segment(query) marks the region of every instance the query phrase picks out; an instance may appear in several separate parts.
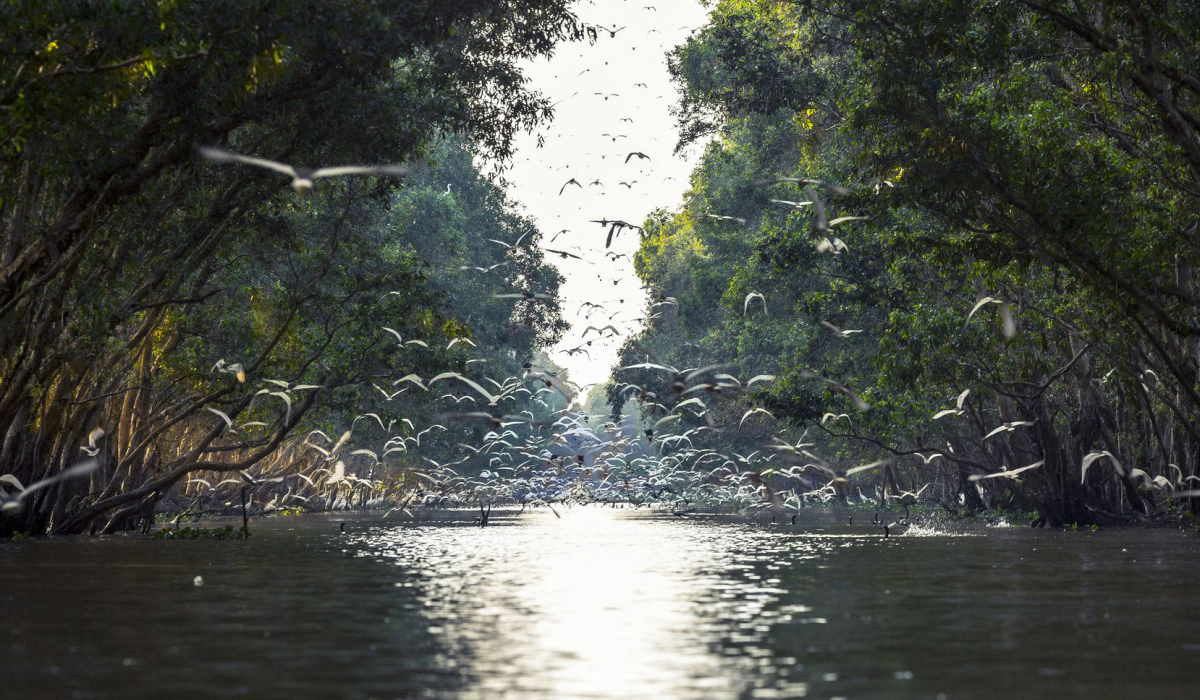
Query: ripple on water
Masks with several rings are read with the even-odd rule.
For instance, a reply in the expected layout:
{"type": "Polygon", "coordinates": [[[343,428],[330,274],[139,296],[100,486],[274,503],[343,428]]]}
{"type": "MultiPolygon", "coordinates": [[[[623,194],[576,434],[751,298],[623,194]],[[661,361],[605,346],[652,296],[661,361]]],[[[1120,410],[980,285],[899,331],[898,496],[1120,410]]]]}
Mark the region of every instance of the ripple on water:
{"type": "Polygon", "coordinates": [[[369,520],[349,524],[345,535],[327,520],[298,518],[265,523],[245,542],[152,542],[131,538],[0,544],[0,614],[6,634],[0,657],[5,673],[4,697],[185,697],[398,698],[652,698],[841,697],[864,699],[967,697],[1193,698],[1199,681],[1200,640],[1195,633],[1200,554],[1194,534],[1133,531],[1073,532],[1002,529],[967,539],[929,527],[884,540],[872,527],[827,522],[796,527],[703,519],[633,517],[619,511],[579,507],[563,510],[561,520],[546,512],[495,516],[493,527],[369,520]]]}

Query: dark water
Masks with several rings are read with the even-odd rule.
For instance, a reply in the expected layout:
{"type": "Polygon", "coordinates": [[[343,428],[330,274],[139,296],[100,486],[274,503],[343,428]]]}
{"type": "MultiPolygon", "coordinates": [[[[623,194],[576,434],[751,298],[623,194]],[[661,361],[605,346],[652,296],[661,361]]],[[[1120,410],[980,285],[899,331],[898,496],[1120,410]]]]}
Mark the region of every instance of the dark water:
{"type": "Polygon", "coordinates": [[[286,518],[260,523],[250,541],[153,541],[134,537],[0,543],[0,698],[527,698],[1005,698],[1198,698],[1200,694],[1200,542],[1196,534],[1165,531],[1041,532],[997,529],[975,537],[916,531],[884,540],[868,528],[753,525],[673,518],[649,519],[597,508],[573,508],[560,520],[543,511],[482,528],[428,524],[351,523],[343,536],[330,519],[286,518]]]}

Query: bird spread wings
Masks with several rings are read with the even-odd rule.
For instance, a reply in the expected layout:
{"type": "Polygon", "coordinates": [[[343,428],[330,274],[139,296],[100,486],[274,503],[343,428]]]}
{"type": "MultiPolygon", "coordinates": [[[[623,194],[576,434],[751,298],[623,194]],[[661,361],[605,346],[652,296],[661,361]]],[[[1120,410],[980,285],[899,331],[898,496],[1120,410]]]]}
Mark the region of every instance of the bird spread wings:
{"type": "Polygon", "coordinates": [[[294,177],[299,177],[298,173],[292,166],[261,158],[243,155],[215,148],[202,146],[198,149],[200,154],[207,159],[219,162],[234,162],[262,167],[294,177]]]}

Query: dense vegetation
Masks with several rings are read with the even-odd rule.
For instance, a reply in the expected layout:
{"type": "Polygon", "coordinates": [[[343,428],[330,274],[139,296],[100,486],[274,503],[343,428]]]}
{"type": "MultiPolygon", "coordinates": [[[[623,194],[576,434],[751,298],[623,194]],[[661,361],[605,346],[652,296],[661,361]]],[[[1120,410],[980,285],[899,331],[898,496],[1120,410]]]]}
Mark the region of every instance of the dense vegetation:
{"type": "Polygon", "coordinates": [[[258,512],[295,506],[350,507],[573,499],[799,509],[806,499],[915,502],[920,495],[958,514],[995,507],[1036,511],[1044,524],[1155,520],[1200,484],[1200,330],[1196,271],[1200,249],[1200,18],[1183,7],[1116,2],[718,1],[709,23],[671,54],[683,147],[710,139],[681,210],[658,210],[644,224],[635,269],[652,294],[646,330],[626,342],[614,384],[579,398],[588,410],[605,400],[617,422],[564,413],[576,390],[541,351],[566,329],[556,304],[560,276],[544,263],[540,234],[477,163],[504,163],[516,133],[550,117],[549,104],[527,88],[514,64],[568,38],[596,40],[597,28],[579,25],[559,1],[114,3],[77,0],[0,8],[0,227],[0,532],[73,533],[147,527],[164,502],[193,513],[257,501],[258,512]],[[197,145],[306,164],[410,163],[404,178],[322,178],[309,196],[296,196],[277,172],[199,159],[197,145]]]}
{"type": "MultiPolygon", "coordinates": [[[[804,442],[748,461],[779,490],[816,490],[830,481],[829,469],[803,469],[805,449],[828,459],[835,473],[876,458],[886,463],[831,484],[840,497],[920,488],[952,510],[1002,506],[1036,510],[1051,524],[1125,520],[1161,512],[1167,497],[1200,481],[1200,312],[1197,266],[1200,260],[1200,14],[1185,3],[1154,5],[1122,1],[1038,2],[814,0],[802,2],[728,0],[717,3],[710,23],[672,54],[672,72],[684,95],[678,110],[684,144],[715,135],[693,175],[686,206],[648,219],[635,265],[656,302],[674,297],[649,328],[622,348],[623,365],[655,362],[682,368],[721,363],[779,377],[769,388],[710,402],[704,418],[686,410],[683,426],[731,426],[755,403],[772,413],[750,415],[742,430],[698,431],[695,446],[750,455],[779,429],[804,442]],[[849,187],[844,196],[792,183],[755,184],[779,176],[817,179],[849,187]],[[834,217],[867,216],[820,231],[814,194],[834,217]],[[870,407],[855,411],[851,395],[813,375],[837,381],[870,407]],[[1019,475],[979,478],[1035,464],[1019,475]]],[[[638,367],[619,372],[609,395],[614,408],[634,395],[661,417],[678,395],[669,373],[638,367]]]]}
{"type": "MultiPolygon", "coordinates": [[[[377,409],[380,424],[435,411],[436,395],[415,389],[387,402],[378,392],[398,392],[388,380],[430,368],[464,370],[470,345],[455,338],[472,339],[492,371],[512,374],[558,331],[557,274],[543,263],[532,224],[513,214],[502,192],[475,170],[473,154],[501,159],[510,153],[512,135],[549,116],[547,101],[526,89],[514,63],[582,31],[560,0],[481,1],[233,0],[198,3],[53,0],[4,4],[0,9],[0,470],[7,492],[92,458],[99,463],[89,478],[65,480],[32,493],[0,520],[0,533],[110,531],[147,523],[161,499],[179,496],[185,478],[301,464],[322,440],[308,430],[348,427],[348,411],[377,409]],[[208,163],[196,157],[196,145],[213,145],[304,164],[412,162],[415,172],[407,179],[323,179],[309,198],[298,198],[275,172],[208,163]],[[514,302],[487,296],[516,288],[548,297],[514,302]],[[485,241],[488,237],[522,244],[510,250],[485,241]],[[488,273],[458,269],[503,264],[488,273]]],[[[347,472],[382,477],[366,454],[349,462],[347,472]]],[[[413,458],[398,450],[385,460],[401,467],[413,458]]],[[[360,434],[372,430],[369,419],[354,426],[360,434]]],[[[390,469],[389,479],[404,479],[405,469],[390,469]]]]}

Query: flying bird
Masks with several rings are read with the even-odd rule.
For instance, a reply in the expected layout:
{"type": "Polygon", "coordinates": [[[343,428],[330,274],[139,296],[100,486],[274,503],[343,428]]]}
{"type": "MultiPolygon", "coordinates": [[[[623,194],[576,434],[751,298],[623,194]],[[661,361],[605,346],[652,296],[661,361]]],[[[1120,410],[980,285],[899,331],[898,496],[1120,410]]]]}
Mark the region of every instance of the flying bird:
{"type": "Polygon", "coordinates": [[[1020,474],[1026,471],[1040,467],[1044,464],[1044,460],[1019,468],[988,474],[978,474],[969,476],[967,481],[975,482],[986,479],[997,478],[1009,478],[1014,479],[1020,474]]]}
{"type": "Polygon", "coordinates": [[[829,329],[837,338],[842,339],[848,338],[850,335],[864,332],[860,329],[852,329],[842,330],[833,324],[826,321],[822,320],[821,325],[829,329]]]}
{"type": "Polygon", "coordinates": [[[707,213],[703,216],[713,219],[727,221],[733,221],[742,224],[746,224],[747,220],[743,218],[730,216],[719,215],[707,213]]]}
{"type": "Polygon", "coordinates": [[[808,380],[815,380],[823,383],[831,389],[846,396],[850,399],[856,410],[863,411],[869,410],[870,406],[855,393],[837,381],[823,377],[812,372],[806,370],[799,373],[800,378],[808,380]]]}
{"type": "Polygon", "coordinates": [[[79,447],[88,457],[96,457],[101,448],[96,443],[105,436],[106,432],[103,428],[98,427],[90,430],[88,437],[88,445],[79,447]]]}
{"type": "Polygon", "coordinates": [[[983,307],[990,304],[995,304],[999,306],[999,315],[1001,323],[1001,331],[1002,335],[1005,340],[1011,339],[1015,334],[1015,324],[1012,317],[1010,307],[1005,301],[989,296],[982,296],[975,304],[969,313],[964,325],[964,329],[974,315],[983,307]]]}
{"type": "Polygon", "coordinates": [[[493,294],[491,297],[501,299],[524,299],[528,300],[537,299],[543,299],[550,300],[556,297],[542,293],[538,293],[526,291],[523,291],[518,293],[498,294],[493,294]]]}
{"type": "Polygon", "coordinates": [[[964,405],[966,400],[970,393],[970,389],[966,389],[959,394],[956,399],[956,409],[948,409],[940,411],[933,416],[933,419],[936,420],[949,415],[961,415],[964,411],[964,405]]]}
{"type": "Polygon", "coordinates": [[[601,220],[591,220],[591,222],[600,224],[602,226],[609,226],[605,247],[610,247],[615,234],[626,228],[642,231],[642,227],[630,224],[620,220],[611,220],[603,219],[601,220]]]}
{"type": "Polygon", "coordinates": [[[204,158],[218,162],[230,162],[255,166],[286,174],[292,178],[291,186],[296,193],[303,194],[310,192],[313,187],[313,181],[318,178],[354,175],[403,177],[411,172],[410,166],[402,165],[358,166],[344,166],[326,167],[314,169],[297,167],[261,158],[243,155],[202,145],[198,150],[204,158]]]}
{"type": "Polygon", "coordinates": [[[1013,432],[1016,428],[1034,425],[1034,421],[1015,421],[1013,422],[1005,423],[990,432],[984,436],[983,440],[986,440],[1003,432],[1013,432]]]}
{"type": "Polygon", "coordinates": [[[834,255],[838,255],[849,250],[847,245],[839,238],[835,238],[831,241],[827,238],[822,238],[816,245],[816,249],[819,253],[830,252],[834,255]]]}
{"type": "Polygon", "coordinates": [[[96,470],[99,466],[99,462],[94,459],[89,459],[65,469],[58,474],[35,482],[26,487],[12,474],[0,475],[0,483],[6,483],[16,488],[19,493],[14,497],[10,497],[4,489],[0,486],[0,512],[16,512],[21,510],[24,499],[33,492],[62,480],[85,476],[96,470]]]}
{"type": "Polygon", "coordinates": [[[764,315],[768,314],[764,296],[761,294],[756,292],[752,292],[747,294],[744,300],[743,316],[747,315],[749,303],[756,298],[761,302],[764,315]]]}
{"type": "Polygon", "coordinates": [[[625,163],[628,163],[631,158],[635,156],[639,157],[639,159],[652,160],[649,156],[641,152],[630,152],[625,159],[625,163]]]}
{"type": "Polygon", "coordinates": [[[560,190],[559,195],[561,196],[566,186],[574,185],[583,189],[582,185],[574,178],[571,178],[565,183],[560,190]]]}
{"type": "Polygon", "coordinates": [[[783,183],[793,183],[808,186],[816,186],[834,194],[844,196],[850,193],[849,189],[845,187],[831,184],[816,180],[805,178],[779,177],[781,178],[757,180],[753,184],[757,186],[768,186],[783,183]]]}

